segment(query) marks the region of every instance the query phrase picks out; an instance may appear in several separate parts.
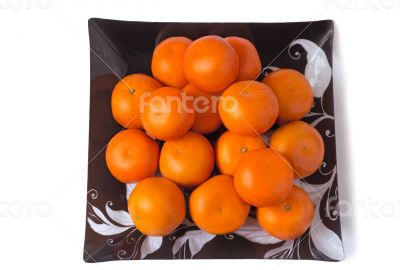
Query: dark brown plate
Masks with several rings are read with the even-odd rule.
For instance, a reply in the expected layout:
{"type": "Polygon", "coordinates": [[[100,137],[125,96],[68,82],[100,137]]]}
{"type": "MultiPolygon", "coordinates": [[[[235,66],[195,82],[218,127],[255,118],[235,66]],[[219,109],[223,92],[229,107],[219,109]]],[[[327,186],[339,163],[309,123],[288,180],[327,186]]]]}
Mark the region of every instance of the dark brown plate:
{"type": "MultiPolygon", "coordinates": [[[[338,193],[336,163],[332,71],[333,22],[328,20],[312,22],[280,23],[170,23],[132,22],[98,19],[89,19],[89,29],[91,53],[90,125],[86,231],[84,249],[84,261],[89,262],[97,262],[128,259],[161,259],[214,258],[221,259],[230,258],[245,259],[254,258],[311,259],[333,261],[342,260],[344,256],[341,238],[340,219],[338,211],[338,193]],[[266,72],[276,68],[293,68],[305,74],[312,84],[315,98],[312,112],[303,119],[316,127],[323,137],[326,149],[324,163],[316,173],[302,181],[295,181],[310,194],[315,204],[316,210],[315,220],[310,229],[301,237],[292,241],[281,241],[270,236],[260,229],[252,214],[243,227],[234,233],[220,236],[210,235],[200,230],[188,219],[177,230],[167,237],[147,237],[136,230],[127,212],[127,194],[132,186],[127,186],[115,180],[108,171],[105,161],[105,148],[110,139],[123,128],[113,120],[110,107],[110,100],[112,89],[119,79],[130,73],[145,73],[151,75],[150,69],[152,52],[157,43],[169,36],[186,36],[193,39],[210,34],[225,36],[241,36],[249,39],[255,44],[266,72]]],[[[213,142],[222,129],[208,136],[213,142]]]]}

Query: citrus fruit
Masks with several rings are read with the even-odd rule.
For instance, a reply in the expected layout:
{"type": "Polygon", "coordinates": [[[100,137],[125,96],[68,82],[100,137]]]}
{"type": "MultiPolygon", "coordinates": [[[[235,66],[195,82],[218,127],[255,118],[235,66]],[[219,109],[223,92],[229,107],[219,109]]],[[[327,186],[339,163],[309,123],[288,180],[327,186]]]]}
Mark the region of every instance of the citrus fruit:
{"type": "Polygon", "coordinates": [[[159,44],[158,44],[153,53],[152,61],[151,66],[153,76],[163,84],[167,86],[175,87],[181,89],[188,83],[184,75],[182,66],[184,53],[192,41],[185,37],[171,37],[164,40],[159,44]]]}
{"type": "Polygon", "coordinates": [[[214,153],[213,148],[207,139],[203,136],[197,133],[192,132],[188,132],[179,139],[165,142],[161,151],[159,164],[160,170],[163,176],[172,180],[176,183],[182,186],[187,187],[197,186],[206,180],[212,172],[214,167],[214,153]]]}
{"type": "Polygon", "coordinates": [[[158,81],[147,75],[143,74],[132,74],[125,77],[117,83],[113,90],[111,98],[111,107],[113,116],[116,121],[121,125],[127,128],[142,128],[142,126],[139,113],[140,113],[140,99],[143,93],[155,90],[161,86],[158,81]]]}
{"type": "Polygon", "coordinates": [[[131,193],[128,200],[128,210],[133,221],[137,229],[143,234],[151,236],[164,236],[173,232],[184,220],[186,212],[186,208],[184,196],[182,192],[176,184],[169,180],[161,177],[151,177],[143,180],[137,184],[131,193]]]}
{"type": "Polygon", "coordinates": [[[222,174],[227,175],[233,176],[236,166],[241,156],[245,155],[249,152],[253,150],[262,148],[266,147],[265,143],[261,137],[257,136],[246,136],[235,134],[229,131],[225,131],[218,139],[215,147],[216,161],[219,170],[222,174]]]}
{"type": "Polygon", "coordinates": [[[303,74],[293,69],[279,69],[268,74],[262,81],[269,86],[276,95],[279,105],[278,123],[284,123],[300,119],[310,112],[313,102],[313,91],[311,86],[303,74]]]}
{"type": "Polygon", "coordinates": [[[236,167],[234,174],[234,184],[237,191],[243,200],[252,205],[258,207],[270,206],[279,203],[287,197],[293,185],[293,172],[288,162],[277,153],[272,150],[267,148],[260,149],[251,151],[241,157],[236,167]]]}
{"type": "Polygon", "coordinates": [[[233,84],[225,90],[221,97],[218,108],[221,119],[226,128],[236,134],[251,136],[256,136],[264,133],[270,129],[277,119],[279,108],[277,100],[271,89],[263,83],[255,81],[241,81],[233,84]]]}
{"type": "Polygon", "coordinates": [[[222,123],[219,115],[217,109],[218,100],[219,96],[206,92],[200,90],[190,84],[189,84],[183,88],[183,90],[187,96],[193,98],[193,107],[195,114],[195,120],[191,130],[202,134],[207,134],[213,132],[219,128],[222,123]]]}
{"type": "Polygon", "coordinates": [[[115,135],[110,141],[107,146],[105,157],[107,166],[112,175],[118,180],[124,183],[129,183],[142,180],[143,179],[152,176],[156,171],[158,166],[159,148],[157,143],[143,132],[137,129],[127,129],[115,135]]]}
{"type": "Polygon", "coordinates": [[[255,80],[261,72],[261,63],[260,58],[257,51],[255,47],[249,40],[240,37],[233,36],[229,37],[224,38],[229,44],[233,46],[238,56],[239,60],[239,72],[236,81],[251,80],[255,80]]]}
{"type": "Polygon", "coordinates": [[[322,164],[324,156],[324,142],[319,132],[313,127],[302,121],[295,121],[283,125],[276,130],[271,136],[270,147],[282,154],[291,164],[296,178],[302,177],[306,177],[314,173],[322,164]]]}
{"type": "Polygon", "coordinates": [[[194,222],[198,227],[207,232],[213,234],[225,234],[233,232],[241,227],[241,225],[245,222],[250,210],[250,205],[244,202],[239,196],[235,190],[232,177],[223,175],[219,175],[211,178],[195,189],[191,194],[189,198],[189,207],[191,216],[194,222]]]}
{"type": "Polygon", "coordinates": [[[257,209],[257,218],[260,225],[263,229],[271,235],[282,240],[287,240],[294,239],[301,236],[311,225],[314,217],[314,208],[313,203],[306,192],[297,186],[293,186],[293,187],[287,198],[278,204],[273,206],[257,209]]]}
{"type": "Polygon", "coordinates": [[[183,99],[182,91],[176,88],[168,87],[162,87],[154,91],[144,98],[143,106],[141,116],[141,120],[144,128],[148,134],[158,139],[167,141],[168,140],[173,140],[177,139],[186,133],[190,129],[194,122],[194,113],[190,102],[185,102],[183,99]]]}
{"type": "Polygon", "coordinates": [[[201,90],[213,93],[221,92],[235,80],[239,71],[239,59],[233,47],[229,43],[219,36],[204,36],[192,42],[187,49],[184,56],[183,65],[184,73],[189,83],[201,90]]]}

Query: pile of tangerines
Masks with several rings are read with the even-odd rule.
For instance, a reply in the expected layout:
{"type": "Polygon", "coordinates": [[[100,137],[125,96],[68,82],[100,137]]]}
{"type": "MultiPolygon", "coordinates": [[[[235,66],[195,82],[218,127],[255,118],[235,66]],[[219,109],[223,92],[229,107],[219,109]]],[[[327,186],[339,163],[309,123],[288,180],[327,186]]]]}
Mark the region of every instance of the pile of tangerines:
{"type": "Polygon", "coordinates": [[[243,225],[250,212],[251,206],[255,207],[258,222],[265,231],[281,240],[292,239],[300,236],[310,227],[314,214],[313,204],[306,192],[294,184],[294,179],[301,179],[314,173],[322,163],[324,155],[324,144],[321,136],[314,128],[300,119],[310,112],[313,102],[313,93],[310,84],[302,74],[292,69],[280,69],[267,74],[261,82],[256,80],[262,73],[260,58],[254,45],[247,39],[236,37],[205,36],[193,41],[184,37],[171,37],[158,44],[153,53],[151,67],[153,77],[142,74],[131,74],[119,81],[112,92],[111,103],[113,116],[118,123],[126,128],[111,139],[106,149],[106,162],[110,172],[119,181],[125,183],[137,183],[128,200],[128,210],[137,229],[146,235],[161,236],[172,233],[186,218],[186,203],[183,190],[189,191],[188,211],[193,222],[201,229],[212,234],[225,234],[233,232],[243,225]],[[279,126],[268,139],[262,136],[275,124],[279,126]],[[211,133],[220,135],[216,142],[211,142],[206,136],[211,133]],[[156,177],[158,169],[162,176],[156,177]]]}

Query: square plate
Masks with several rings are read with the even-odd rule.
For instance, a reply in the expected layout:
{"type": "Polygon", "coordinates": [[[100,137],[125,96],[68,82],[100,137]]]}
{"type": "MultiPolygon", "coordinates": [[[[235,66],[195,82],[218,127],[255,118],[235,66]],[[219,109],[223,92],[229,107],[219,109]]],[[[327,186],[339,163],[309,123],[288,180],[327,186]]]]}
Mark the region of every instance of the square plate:
{"type": "MultiPolygon", "coordinates": [[[[90,62],[91,73],[89,151],[86,228],[84,250],[84,261],[89,262],[100,262],[114,260],[137,259],[168,259],[209,258],[222,259],[229,258],[246,259],[269,258],[338,261],[344,258],[341,236],[340,220],[338,208],[338,193],[336,159],[333,98],[332,67],[333,22],[328,20],[311,22],[279,23],[169,23],[133,22],[98,19],[89,19],[89,28],[91,55],[90,62]],[[151,74],[151,64],[152,52],[156,44],[169,36],[185,36],[193,39],[210,34],[222,36],[240,36],[251,40],[258,50],[265,72],[280,68],[292,68],[304,73],[313,87],[314,95],[314,104],[311,112],[303,120],[316,127],[323,137],[325,144],[325,155],[323,164],[317,172],[303,181],[296,180],[296,184],[301,186],[309,193],[315,204],[315,219],[310,229],[301,237],[295,240],[281,241],[266,234],[258,225],[253,212],[239,230],[231,234],[215,236],[201,231],[191,222],[189,218],[168,237],[149,237],[141,234],[134,226],[127,211],[127,196],[134,185],[125,185],[115,180],[106,167],[105,156],[105,149],[109,141],[122,127],[117,124],[112,117],[110,104],[112,90],[118,80],[128,74],[139,73],[151,74]]],[[[207,137],[213,142],[224,129],[221,129],[207,137]]]]}

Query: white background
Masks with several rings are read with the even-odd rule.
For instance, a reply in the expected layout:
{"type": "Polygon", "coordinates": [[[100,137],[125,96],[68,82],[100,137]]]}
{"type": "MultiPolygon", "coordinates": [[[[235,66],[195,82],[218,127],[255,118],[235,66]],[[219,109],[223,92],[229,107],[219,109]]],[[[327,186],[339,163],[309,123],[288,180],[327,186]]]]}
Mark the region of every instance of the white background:
{"type": "Polygon", "coordinates": [[[36,267],[43,269],[67,269],[88,268],[118,269],[183,268],[203,269],[210,266],[245,269],[301,269],[379,267],[383,264],[393,266],[398,260],[398,245],[400,238],[399,158],[400,144],[399,136],[400,78],[400,0],[388,0],[244,1],[184,1],[174,0],[110,1],[0,0],[0,255],[0,269],[36,267]],[[335,19],[335,106],[338,149],[338,168],[341,199],[352,203],[352,214],[343,218],[343,237],[346,259],[339,263],[276,261],[255,260],[249,261],[172,261],[120,262],[85,264],[82,259],[86,202],[86,175],[89,111],[89,58],[87,20],[92,17],[131,20],[158,21],[249,21],[260,22],[335,19]]]}

